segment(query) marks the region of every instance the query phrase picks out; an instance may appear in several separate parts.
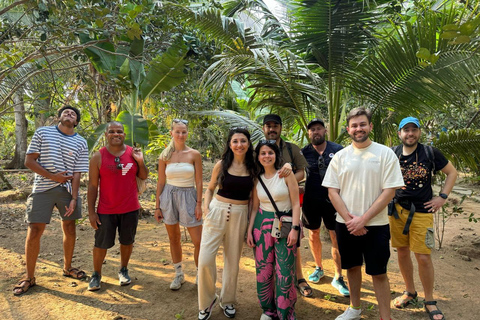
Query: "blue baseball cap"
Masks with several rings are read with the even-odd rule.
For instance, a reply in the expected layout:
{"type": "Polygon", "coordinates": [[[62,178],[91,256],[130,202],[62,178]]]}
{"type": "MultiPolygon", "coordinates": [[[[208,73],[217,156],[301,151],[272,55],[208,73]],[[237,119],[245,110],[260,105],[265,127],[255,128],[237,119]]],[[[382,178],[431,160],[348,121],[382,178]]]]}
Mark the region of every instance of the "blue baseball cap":
{"type": "Polygon", "coordinates": [[[418,119],[410,116],[411,117],[407,117],[401,120],[398,130],[400,131],[404,126],[410,123],[414,124],[415,125],[419,128],[420,128],[420,123],[418,119]]]}

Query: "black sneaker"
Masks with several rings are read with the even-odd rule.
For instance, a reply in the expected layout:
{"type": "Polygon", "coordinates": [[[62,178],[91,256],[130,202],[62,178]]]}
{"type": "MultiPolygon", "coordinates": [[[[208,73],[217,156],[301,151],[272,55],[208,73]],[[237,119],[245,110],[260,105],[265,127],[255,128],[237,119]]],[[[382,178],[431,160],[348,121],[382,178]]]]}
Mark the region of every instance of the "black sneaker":
{"type": "Polygon", "coordinates": [[[88,286],[88,290],[91,291],[96,291],[100,289],[101,287],[101,277],[95,270],[92,275],[88,286]]]}
{"type": "Polygon", "coordinates": [[[228,304],[224,306],[220,303],[220,307],[223,309],[224,315],[228,318],[234,318],[236,314],[236,310],[233,305],[234,304],[228,304]]]}
{"type": "Polygon", "coordinates": [[[210,306],[203,310],[199,311],[198,318],[198,320],[206,320],[210,319],[212,311],[216,304],[218,299],[218,296],[216,296],[210,306]]]}

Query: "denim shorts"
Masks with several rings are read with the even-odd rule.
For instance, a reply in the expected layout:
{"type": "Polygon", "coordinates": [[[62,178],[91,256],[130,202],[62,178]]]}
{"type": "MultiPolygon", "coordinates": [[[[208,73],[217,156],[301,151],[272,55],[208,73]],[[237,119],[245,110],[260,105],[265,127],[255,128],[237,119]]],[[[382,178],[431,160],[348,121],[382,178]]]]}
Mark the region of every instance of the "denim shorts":
{"type": "Polygon", "coordinates": [[[71,203],[72,196],[65,187],[58,186],[43,192],[35,193],[30,194],[27,199],[27,207],[25,219],[26,223],[44,223],[49,224],[52,216],[53,207],[57,207],[62,220],[76,220],[82,218],[81,210],[82,206],[81,201],[81,197],[78,196],[75,211],[68,217],[65,216],[66,208],[71,203]]]}
{"type": "Polygon", "coordinates": [[[179,224],[186,227],[194,227],[202,225],[202,220],[198,221],[195,216],[195,209],[197,202],[197,195],[195,187],[178,187],[166,184],[160,196],[160,206],[163,216],[163,223],[170,225],[179,224]]]}

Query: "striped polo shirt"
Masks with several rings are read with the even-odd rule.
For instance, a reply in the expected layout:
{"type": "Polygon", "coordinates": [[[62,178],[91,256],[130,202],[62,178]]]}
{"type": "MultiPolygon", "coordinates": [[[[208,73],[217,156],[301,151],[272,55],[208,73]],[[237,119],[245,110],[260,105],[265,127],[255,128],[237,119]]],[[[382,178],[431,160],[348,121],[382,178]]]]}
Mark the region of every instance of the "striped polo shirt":
{"type": "MultiPolygon", "coordinates": [[[[73,175],[74,172],[88,172],[88,148],[86,140],[75,132],[73,135],[67,135],[61,132],[57,126],[39,127],[34,134],[27,150],[27,154],[38,153],[37,162],[46,170],[53,173],[62,172],[66,171],[66,175],[73,175]]],[[[35,174],[33,189],[32,193],[38,193],[46,191],[60,185],[66,188],[71,194],[72,190],[71,181],[61,184],[36,173],[35,174]]]]}

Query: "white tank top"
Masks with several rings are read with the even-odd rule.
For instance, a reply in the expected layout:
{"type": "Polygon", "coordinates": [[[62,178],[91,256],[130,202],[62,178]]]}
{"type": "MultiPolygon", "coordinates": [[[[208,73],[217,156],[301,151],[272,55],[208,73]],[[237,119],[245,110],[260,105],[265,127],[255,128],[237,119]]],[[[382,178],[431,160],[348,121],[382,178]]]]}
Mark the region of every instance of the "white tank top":
{"type": "MultiPolygon", "coordinates": [[[[273,177],[269,179],[265,178],[264,173],[260,176],[265,184],[277,206],[280,211],[288,211],[292,209],[288,186],[287,186],[284,178],[280,178],[277,172],[273,177]]],[[[258,197],[260,201],[260,208],[265,211],[276,212],[268,196],[259,180],[256,187],[258,197]]]]}
{"type": "Polygon", "coordinates": [[[165,171],[166,177],[166,184],[179,187],[195,187],[195,172],[194,165],[190,163],[179,162],[177,163],[171,163],[167,164],[165,171]]]}

